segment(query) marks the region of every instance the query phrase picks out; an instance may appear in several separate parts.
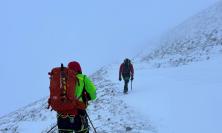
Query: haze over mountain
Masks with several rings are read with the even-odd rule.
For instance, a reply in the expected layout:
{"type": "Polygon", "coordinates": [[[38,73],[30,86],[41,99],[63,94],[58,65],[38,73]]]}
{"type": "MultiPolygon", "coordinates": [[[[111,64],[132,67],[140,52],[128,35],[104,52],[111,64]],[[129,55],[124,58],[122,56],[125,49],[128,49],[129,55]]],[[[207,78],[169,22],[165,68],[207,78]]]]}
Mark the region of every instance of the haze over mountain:
{"type": "MultiPolygon", "coordinates": [[[[98,90],[98,99],[90,104],[88,111],[91,118],[99,133],[123,133],[127,132],[134,133],[172,133],[176,132],[185,133],[195,133],[199,132],[204,133],[210,133],[208,132],[218,133],[222,132],[220,124],[222,121],[221,115],[222,107],[219,106],[222,101],[221,95],[222,77],[221,69],[222,65],[221,57],[222,53],[222,28],[221,30],[222,18],[221,14],[222,8],[222,0],[202,12],[192,17],[164,35],[157,42],[160,47],[155,48],[151,53],[144,50],[134,58],[135,75],[135,79],[133,83],[133,90],[127,95],[123,95],[123,84],[117,81],[119,65],[115,64],[108,65],[101,68],[90,76],[96,85],[98,90]]],[[[40,132],[44,133],[52,127],[56,122],[56,114],[46,109],[47,105],[47,96],[18,110],[0,118],[0,131],[4,133],[15,133],[20,132],[25,133],[34,132],[38,133],[40,132]]],[[[56,132],[56,129],[51,132],[56,132]]]]}
{"type": "Polygon", "coordinates": [[[150,53],[145,50],[139,54],[136,58],[137,61],[146,62],[158,67],[171,65],[175,66],[182,65],[201,60],[206,60],[210,59],[213,55],[221,53],[222,51],[221,47],[222,43],[222,14],[221,15],[222,9],[222,3],[221,1],[216,4],[212,6],[198,14],[192,17],[176,27],[164,35],[156,42],[159,46],[150,53]]]}
{"type": "Polygon", "coordinates": [[[0,16],[2,21],[0,21],[0,43],[1,47],[0,51],[0,64],[2,79],[0,81],[2,93],[0,95],[1,106],[0,115],[1,116],[33,101],[38,100],[40,96],[44,96],[48,94],[48,80],[47,73],[53,67],[57,66],[61,63],[67,64],[71,60],[76,60],[80,62],[83,68],[84,73],[91,74],[103,66],[114,62],[119,63],[126,57],[130,58],[140,51],[143,45],[148,45],[148,47],[152,45],[149,40],[155,38],[167,30],[174,26],[218,0],[188,0],[184,1],[172,0],[165,1],[161,0],[120,0],[105,1],[101,0],[86,1],[78,1],[68,0],[64,1],[56,0],[40,0],[36,1],[24,0],[6,0],[0,2],[0,16]],[[6,100],[9,93],[15,100],[6,100]],[[13,86],[12,83],[12,76],[13,78],[13,86]]]}

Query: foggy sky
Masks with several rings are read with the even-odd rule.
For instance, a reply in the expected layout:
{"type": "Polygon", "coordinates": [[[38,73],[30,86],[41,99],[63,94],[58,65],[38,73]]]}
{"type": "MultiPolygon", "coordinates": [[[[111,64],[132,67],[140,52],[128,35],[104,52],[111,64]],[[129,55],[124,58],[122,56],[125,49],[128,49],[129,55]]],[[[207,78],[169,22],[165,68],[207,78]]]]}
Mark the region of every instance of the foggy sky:
{"type": "Polygon", "coordinates": [[[47,73],[53,67],[57,66],[61,63],[67,64],[70,60],[76,60],[80,62],[83,70],[87,75],[91,74],[102,66],[111,63],[120,63],[126,57],[130,58],[134,56],[145,46],[152,46],[149,41],[182,22],[191,16],[206,8],[219,0],[169,0],[165,1],[161,0],[85,0],[78,1],[72,0],[10,0],[0,1],[0,42],[1,48],[0,52],[1,86],[0,100],[1,105],[0,116],[41,98],[47,96],[49,92],[48,88],[49,82],[47,73]]]}

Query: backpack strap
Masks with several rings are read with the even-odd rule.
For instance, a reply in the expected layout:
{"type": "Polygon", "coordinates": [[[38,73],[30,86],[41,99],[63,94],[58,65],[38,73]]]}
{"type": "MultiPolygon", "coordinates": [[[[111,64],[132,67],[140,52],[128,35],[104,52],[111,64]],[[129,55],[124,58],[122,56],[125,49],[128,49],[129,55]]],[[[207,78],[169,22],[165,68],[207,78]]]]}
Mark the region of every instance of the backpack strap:
{"type": "Polygon", "coordinates": [[[81,95],[84,103],[85,103],[87,107],[88,103],[89,99],[90,101],[90,97],[88,93],[88,91],[87,93],[85,86],[86,88],[85,81],[86,75],[84,75],[83,82],[84,86],[83,84],[83,90],[81,95]]]}
{"type": "Polygon", "coordinates": [[[84,75],[83,80],[83,87],[82,94],[81,94],[83,102],[87,105],[86,106],[88,105],[88,100],[85,94],[87,93],[85,87],[85,79],[86,75],[84,75]]]}

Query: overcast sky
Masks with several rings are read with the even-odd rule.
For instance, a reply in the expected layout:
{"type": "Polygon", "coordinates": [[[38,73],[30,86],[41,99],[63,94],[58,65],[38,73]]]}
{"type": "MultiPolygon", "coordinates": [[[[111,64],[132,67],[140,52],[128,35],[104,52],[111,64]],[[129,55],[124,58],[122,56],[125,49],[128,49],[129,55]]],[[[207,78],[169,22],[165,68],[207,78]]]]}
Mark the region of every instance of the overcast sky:
{"type": "Polygon", "coordinates": [[[53,67],[58,65],[63,62],[65,65],[72,60],[76,60],[81,63],[83,71],[88,75],[92,73],[102,66],[113,62],[120,63],[126,57],[131,58],[141,50],[145,45],[148,47],[153,45],[148,42],[162,33],[172,28],[191,16],[206,8],[219,0],[87,0],[9,0],[5,0],[0,2],[0,43],[1,47],[0,52],[0,62],[1,78],[0,83],[1,87],[0,98],[1,105],[0,116],[47,95],[49,92],[48,88],[49,82],[47,73],[53,67]]]}

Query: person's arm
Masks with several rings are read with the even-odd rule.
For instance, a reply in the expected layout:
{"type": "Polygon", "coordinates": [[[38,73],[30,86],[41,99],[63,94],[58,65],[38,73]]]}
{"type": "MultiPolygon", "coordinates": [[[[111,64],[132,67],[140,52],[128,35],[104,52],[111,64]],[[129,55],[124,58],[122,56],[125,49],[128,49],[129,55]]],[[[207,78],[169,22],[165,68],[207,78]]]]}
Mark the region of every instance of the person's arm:
{"type": "Polygon", "coordinates": [[[90,100],[95,100],[96,98],[96,88],[92,81],[86,76],[85,77],[85,88],[90,97],[90,100]]]}

